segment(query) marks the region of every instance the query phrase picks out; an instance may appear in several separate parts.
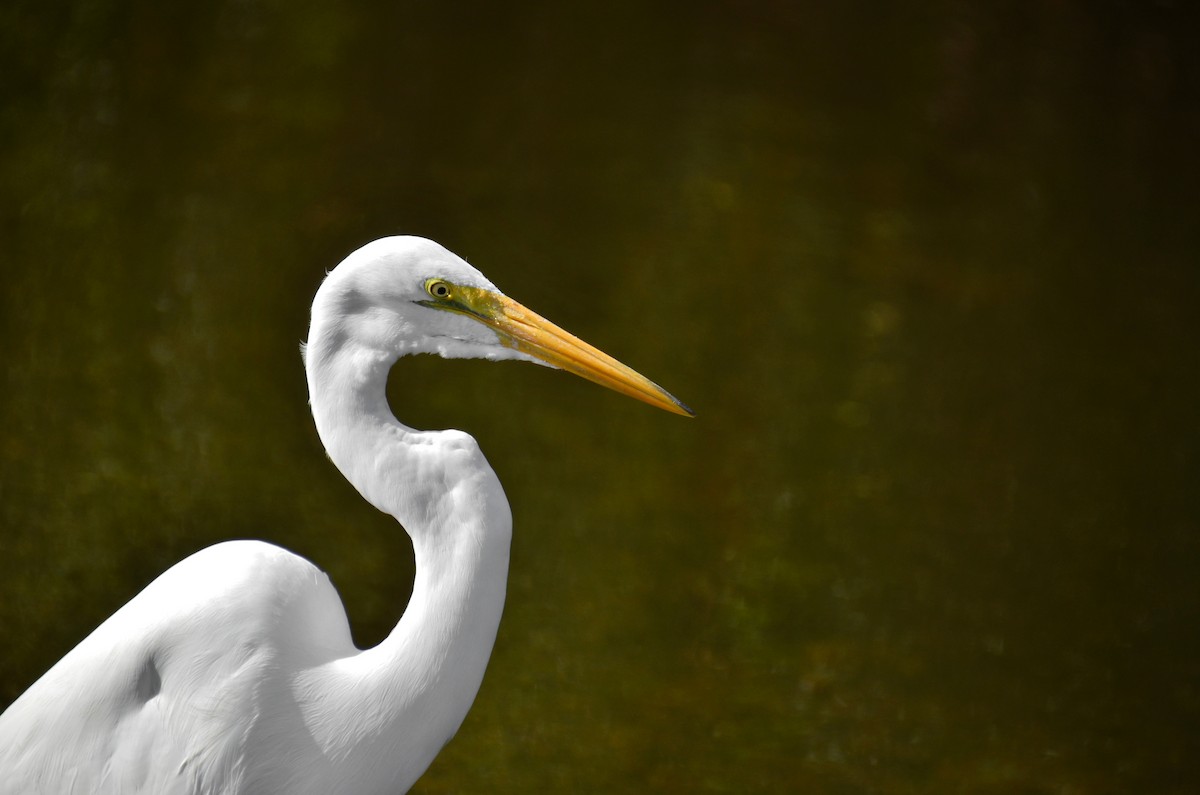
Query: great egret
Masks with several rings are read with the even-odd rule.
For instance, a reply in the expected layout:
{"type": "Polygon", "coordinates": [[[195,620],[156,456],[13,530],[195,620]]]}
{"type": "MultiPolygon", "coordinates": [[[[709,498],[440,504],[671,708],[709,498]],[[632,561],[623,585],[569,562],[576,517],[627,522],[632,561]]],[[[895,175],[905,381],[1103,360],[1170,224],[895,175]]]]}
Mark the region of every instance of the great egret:
{"type": "Polygon", "coordinates": [[[315,425],[332,462],[371,504],[396,518],[412,538],[417,572],[408,608],[386,640],[368,651],[354,647],[342,602],[325,574],[305,559],[262,541],[230,541],[200,551],[166,571],[65,656],[0,716],[0,793],[285,793],[289,795],[395,793],[408,789],[458,729],[476,695],[495,639],[505,597],[512,515],[499,482],[473,438],[459,430],[419,431],[400,424],[391,413],[384,394],[387,374],[398,357],[416,353],[536,362],[563,369],[677,414],[692,412],[654,383],[507,298],[476,269],[431,240],[390,236],[356,250],[328,275],[316,294],[304,356],[315,425]]]}

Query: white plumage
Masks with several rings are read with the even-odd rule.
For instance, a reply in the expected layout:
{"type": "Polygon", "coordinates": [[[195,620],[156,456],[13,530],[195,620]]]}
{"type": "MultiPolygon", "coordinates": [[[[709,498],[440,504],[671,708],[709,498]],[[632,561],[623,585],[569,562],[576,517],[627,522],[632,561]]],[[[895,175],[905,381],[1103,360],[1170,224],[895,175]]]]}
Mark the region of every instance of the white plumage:
{"type": "Polygon", "coordinates": [[[501,486],[473,439],[462,431],[416,431],[396,421],[384,396],[388,371],[399,356],[424,352],[443,356],[532,361],[566,369],[677,413],[691,412],[655,385],[503,296],[474,268],[432,241],[400,236],[373,242],[354,253],[330,273],[316,295],[305,359],[314,421],[331,460],[369,502],[396,518],[412,537],[417,573],[410,603],[393,632],[374,649],[355,649],[342,603],[326,575],[304,559],[263,541],[231,541],[202,550],[169,569],[72,650],[0,716],[0,793],[216,793],[358,794],[400,792],[409,788],[458,729],[478,691],[501,617],[508,566],[511,514],[501,486]]]}

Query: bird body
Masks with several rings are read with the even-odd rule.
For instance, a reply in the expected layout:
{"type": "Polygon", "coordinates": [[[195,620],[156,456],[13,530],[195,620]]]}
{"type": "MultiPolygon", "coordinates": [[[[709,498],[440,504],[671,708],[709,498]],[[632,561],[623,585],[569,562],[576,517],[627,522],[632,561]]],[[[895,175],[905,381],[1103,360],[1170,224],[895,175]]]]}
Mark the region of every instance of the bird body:
{"type": "Polygon", "coordinates": [[[399,793],[411,786],[460,726],[480,686],[497,631],[505,597],[512,515],[499,482],[473,438],[460,431],[417,431],[394,418],[384,395],[389,369],[400,355],[423,352],[452,357],[525,360],[560,367],[678,413],[691,412],[653,384],[508,299],[473,268],[430,240],[402,237],[378,240],[351,255],[329,275],[316,295],[305,359],[314,421],[331,460],[370,503],[396,518],[412,538],[416,567],[412,597],[397,626],[381,644],[363,651],[354,646],[343,605],[327,576],[304,558],[262,541],[230,541],[204,549],[173,566],[96,629],[0,715],[0,793],[342,794],[399,793]]]}
{"type": "Polygon", "coordinates": [[[297,670],[296,651],[315,667],[337,658],[351,642],[343,611],[328,579],[303,559],[263,542],[234,541],[204,549],[169,569],[83,640],[7,710],[0,725],[0,791],[15,793],[68,792],[150,793],[248,791],[255,778],[269,776],[271,771],[251,769],[238,749],[256,733],[272,742],[272,751],[258,759],[280,762],[279,769],[287,770],[286,755],[300,750],[280,747],[298,735],[270,737],[259,720],[267,708],[282,716],[277,700],[281,684],[297,670]],[[287,636],[297,630],[318,643],[296,649],[287,636]]]}

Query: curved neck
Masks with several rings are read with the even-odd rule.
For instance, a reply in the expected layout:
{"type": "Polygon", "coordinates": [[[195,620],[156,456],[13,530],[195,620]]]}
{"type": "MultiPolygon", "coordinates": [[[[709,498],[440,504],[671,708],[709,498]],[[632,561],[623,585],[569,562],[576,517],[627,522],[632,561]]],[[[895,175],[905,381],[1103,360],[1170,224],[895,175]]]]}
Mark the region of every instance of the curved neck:
{"type": "Polygon", "coordinates": [[[409,605],[391,634],[378,647],[349,655],[307,674],[299,690],[309,695],[301,706],[314,739],[337,770],[330,773],[344,792],[348,781],[364,777],[402,790],[415,781],[461,724],[478,690],[495,638],[504,602],[512,516],[498,480],[471,437],[459,431],[425,432],[409,429],[395,419],[387,405],[385,390],[388,372],[396,357],[353,343],[353,337],[314,326],[306,353],[311,405],[318,432],[334,464],[371,504],[397,518],[412,538],[417,572],[409,605]],[[394,767],[380,769],[379,759],[394,767]]]}

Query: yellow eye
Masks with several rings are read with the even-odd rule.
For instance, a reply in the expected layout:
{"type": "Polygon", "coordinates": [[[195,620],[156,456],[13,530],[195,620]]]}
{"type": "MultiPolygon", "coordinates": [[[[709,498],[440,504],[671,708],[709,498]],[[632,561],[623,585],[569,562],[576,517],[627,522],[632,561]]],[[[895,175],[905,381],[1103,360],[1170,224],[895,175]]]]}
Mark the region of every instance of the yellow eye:
{"type": "Polygon", "coordinates": [[[440,300],[448,300],[451,296],[451,289],[449,284],[441,280],[435,279],[431,279],[426,284],[426,291],[433,297],[440,300]]]}

